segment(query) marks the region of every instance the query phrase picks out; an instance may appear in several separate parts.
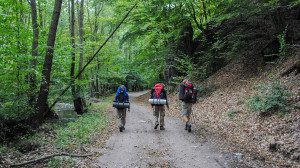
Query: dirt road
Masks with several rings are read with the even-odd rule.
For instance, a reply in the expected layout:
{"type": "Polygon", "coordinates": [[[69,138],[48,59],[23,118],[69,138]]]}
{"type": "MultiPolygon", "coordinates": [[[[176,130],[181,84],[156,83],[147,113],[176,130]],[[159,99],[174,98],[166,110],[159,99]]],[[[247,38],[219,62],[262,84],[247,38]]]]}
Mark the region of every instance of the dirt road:
{"type": "Polygon", "coordinates": [[[194,167],[201,168],[226,168],[232,167],[230,161],[226,159],[225,155],[217,151],[213,145],[202,139],[196,138],[192,130],[191,134],[184,129],[184,121],[166,116],[165,119],[165,126],[166,130],[154,130],[154,119],[152,109],[137,103],[135,100],[136,97],[144,93],[140,93],[129,93],[131,105],[131,112],[127,113],[125,131],[121,132],[117,129],[107,141],[106,144],[107,147],[101,150],[102,155],[95,161],[94,166],[101,167],[115,168],[126,167],[163,167],[190,168],[194,167]]]}

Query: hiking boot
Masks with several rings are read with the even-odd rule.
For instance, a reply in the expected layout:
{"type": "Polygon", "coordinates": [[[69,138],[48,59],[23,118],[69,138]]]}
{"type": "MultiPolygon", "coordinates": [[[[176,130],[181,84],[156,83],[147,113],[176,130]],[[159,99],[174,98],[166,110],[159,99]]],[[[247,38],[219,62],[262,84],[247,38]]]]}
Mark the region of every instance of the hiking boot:
{"type": "Polygon", "coordinates": [[[191,132],[191,125],[192,124],[188,125],[188,132],[191,132]]]}
{"type": "Polygon", "coordinates": [[[122,132],[123,132],[124,129],[125,131],[125,127],[123,126],[121,127],[119,127],[119,131],[122,132]]]}
{"type": "Polygon", "coordinates": [[[158,129],[157,128],[159,125],[158,121],[157,123],[156,121],[154,129],[158,129]]]}
{"type": "Polygon", "coordinates": [[[186,126],[185,129],[189,131],[187,132],[191,132],[191,123],[190,122],[186,122],[186,126]]]}
{"type": "Polygon", "coordinates": [[[164,130],[166,129],[162,126],[160,126],[160,130],[164,130]]]}

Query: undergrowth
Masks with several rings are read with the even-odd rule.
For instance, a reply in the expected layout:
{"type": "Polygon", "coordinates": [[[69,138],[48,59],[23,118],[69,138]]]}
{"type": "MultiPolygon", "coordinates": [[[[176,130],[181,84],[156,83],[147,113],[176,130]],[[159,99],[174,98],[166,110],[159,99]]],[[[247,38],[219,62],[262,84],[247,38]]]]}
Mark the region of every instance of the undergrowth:
{"type": "MultiPolygon", "coordinates": [[[[286,92],[287,89],[283,86],[282,85],[280,80],[276,80],[266,84],[264,83],[259,84],[254,86],[252,89],[260,91],[256,94],[255,94],[253,98],[248,102],[247,106],[249,107],[250,111],[249,110],[250,113],[255,112],[259,112],[262,116],[271,115],[277,112],[279,112],[280,117],[281,116],[289,112],[290,107],[288,104],[288,99],[291,94],[287,91],[286,92]]],[[[272,74],[269,75],[272,76],[272,74]]]]}
{"type": "Polygon", "coordinates": [[[93,136],[104,129],[107,125],[109,121],[104,114],[100,113],[85,113],[74,122],[67,123],[67,127],[57,129],[57,138],[55,141],[57,147],[62,148],[72,148],[77,147],[81,144],[85,144],[90,142],[90,137],[93,136]]]}
{"type": "MultiPolygon", "coordinates": [[[[111,110],[111,106],[113,97],[100,99],[100,103],[92,103],[88,113],[82,115],[73,122],[68,123],[63,125],[60,123],[47,123],[40,127],[38,132],[34,135],[30,135],[24,136],[17,142],[12,143],[7,146],[0,146],[0,154],[4,154],[9,147],[9,149],[18,153],[25,141],[32,142],[39,144],[38,146],[43,146],[43,148],[50,148],[48,149],[54,148],[59,149],[66,152],[73,153],[79,149],[83,144],[87,144],[93,142],[94,138],[100,135],[103,130],[107,127],[110,121],[103,112],[111,110]]],[[[74,165],[75,162],[70,158],[65,159],[57,158],[51,158],[49,162],[43,166],[50,167],[63,167],[67,164],[69,166],[74,165]]]]}

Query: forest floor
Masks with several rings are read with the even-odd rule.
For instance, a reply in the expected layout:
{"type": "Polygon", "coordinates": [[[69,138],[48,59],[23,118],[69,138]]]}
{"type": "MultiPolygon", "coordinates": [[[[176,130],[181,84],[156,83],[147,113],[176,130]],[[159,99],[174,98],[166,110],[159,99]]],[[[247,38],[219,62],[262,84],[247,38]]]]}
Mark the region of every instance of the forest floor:
{"type": "MultiPolygon", "coordinates": [[[[193,107],[192,123],[193,125],[191,134],[184,129],[184,124],[180,115],[181,108],[176,91],[168,95],[170,110],[165,118],[165,123],[166,130],[154,130],[154,120],[151,107],[148,102],[149,96],[147,92],[130,93],[131,103],[131,112],[127,112],[126,131],[119,132],[114,114],[115,109],[108,109],[103,112],[111,121],[107,127],[92,138],[94,140],[78,149],[68,149],[73,152],[85,154],[94,153],[90,156],[75,158],[68,162],[69,156],[61,156],[63,163],[59,163],[65,167],[179,167],[219,167],[224,168],[239,167],[280,167],[287,167],[298,168],[300,152],[300,94],[300,75],[293,72],[288,76],[282,76],[283,73],[300,61],[300,49],[296,49],[292,55],[276,66],[272,65],[266,66],[257,73],[247,72],[239,62],[233,62],[228,65],[212,76],[206,81],[202,81],[200,85],[206,85],[208,89],[212,89],[205,96],[199,95],[200,99],[193,107]],[[258,84],[267,86],[274,81],[280,81],[281,86],[291,93],[288,105],[292,111],[284,115],[279,115],[280,111],[275,111],[272,115],[262,116],[257,112],[250,113],[247,105],[254,95],[262,90],[252,89],[258,84]]],[[[31,158],[38,158],[48,153],[60,152],[57,148],[46,149],[45,145],[23,156],[18,153],[7,151],[6,161],[14,162],[31,158]]],[[[26,165],[20,167],[44,167],[46,160],[26,165]]],[[[0,167],[7,167],[2,165],[0,167]]]]}
{"type": "MultiPolygon", "coordinates": [[[[257,71],[253,72],[243,65],[242,61],[234,61],[229,64],[220,70],[205,81],[194,82],[204,87],[206,92],[202,96],[200,93],[198,102],[193,107],[193,118],[195,122],[204,129],[206,129],[220,139],[227,145],[222,146],[223,151],[243,153],[243,163],[250,167],[287,167],[300,168],[300,76],[296,70],[292,71],[287,75],[282,75],[292,67],[300,63],[300,48],[293,48],[284,60],[278,61],[273,64],[268,64],[263,67],[257,67],[257,71]],[[290,95],[285,105],[289,112],[285,113],[278,109],[271,109],[267,115],[262,115],[262,112],[250,112],[249,105],[254,96],[259,95],[264,95],[275,91],[277,87],[274,83],[280,84],[280,91],[288,92],[290,95]],[[229,144],[232,148],[226,148],[229,144]]],[[[177,91],[169,94],[170,111],[166,112],[169,116],[180,117],[181,107],[177,91]]],[[[271,101],[276,101],[275,93],[273,97],[269,97],[271,101]]]]}
{"type": "MultiPolygon", "coordinates": [[[[212,134],[198,125],[194,124],[190,133],[184,130],[184,123],[181,118],[169,116],[165,116],[165,130],[154,129],[154,118],[152,109],[148,102],[149,92],[138,92],[134,93],[129,93],[131,105],[131,112],[127,112],[126,123],[126,131],[118,132],[114,108],[105,110],[104,114],[111,120],[106,128],[92,137],[90,142],[73,149],[72,147],[62,150],[50,144],[41,146],[30,152],[23,154],[9,150],[3,154],[7,162],[4,166],[0,164],[0,167],[24,167],[28,168],[51,167],[99,167],[103,168],[138,167],[142,168],[147,167],[154,167],[161,168],[166,167],[179,168],[192,167],[229,168],[238,167],[240,168],[247,167],[242,164],[242,157],[241,153],[223,152],[219,149],[225,145],[212,134]],[[56,153],[61,153],[61,151],[73,154],[78,156],[64,155],[53,156],[56,153]],[[27,163],[29,164],[20,164],[20,166],[9,166],[13,163],[27,163]],[[38,159],[52,156],[45,159],[38,159]],[[34,162],[29,163],[30,159],[34,162]]],[[[97,102],[94,104],[101,104],[101,102],[97,102]]]]}
{"type": "Polygon", "coordinates": [[[180,168],[187,167],[201,167],[220,168],[243,167],[239,161],[239,154],[227,153],[223,153],[219,151],[219,145],[211,143],[210,140],[212,138],[211,134],[200,128],[193,126],[191,134],[184,129],[184,122],[179,118],[167,116],[165,118],[165,130],[154,129],[154,119],[152,109],[149,104],[145,104],[145,100],[149,98],[148,93],[142,92],[130,93],[129,95],[131,99],[131,112],[127,112],[125,131],[121,132],[114,126],[115,129],[110,137],[106,141],[104,146],[94,146],[90,151],[100,153],[102,154],[98,157],[93,157],[93,160],[87,164],[91,167],[176,167],[180,168]]]}

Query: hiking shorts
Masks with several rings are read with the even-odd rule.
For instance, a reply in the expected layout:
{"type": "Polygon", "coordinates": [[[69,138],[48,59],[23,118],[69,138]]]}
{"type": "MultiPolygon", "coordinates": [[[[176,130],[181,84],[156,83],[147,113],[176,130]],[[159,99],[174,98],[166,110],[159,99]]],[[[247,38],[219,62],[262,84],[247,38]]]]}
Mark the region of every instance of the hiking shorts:
{"type": "Polygon", "coordinates": [[[192,103],[187,103],[183,101],[182,104],[182,116],[190,116],[192,111],[192,103]]]}

